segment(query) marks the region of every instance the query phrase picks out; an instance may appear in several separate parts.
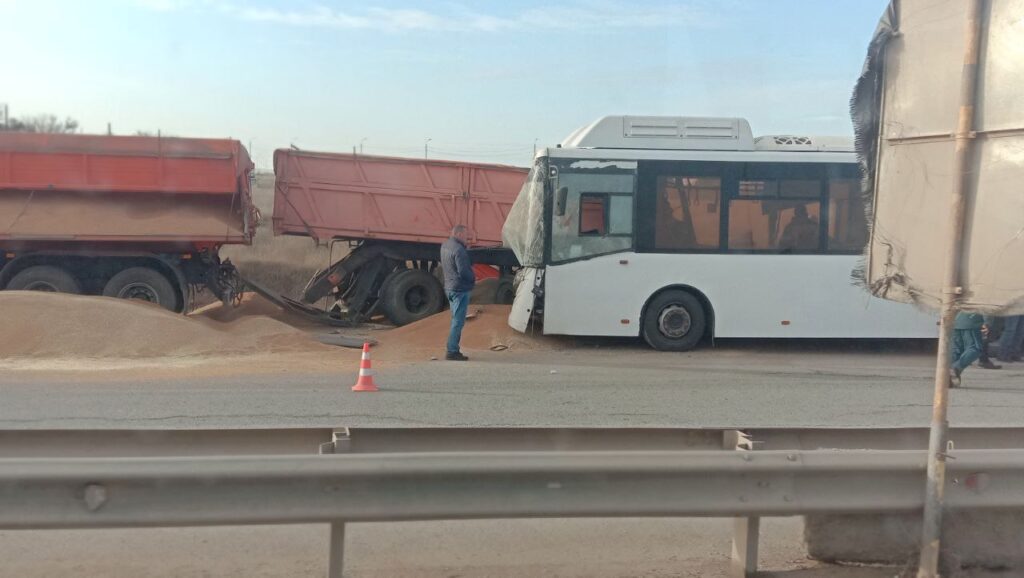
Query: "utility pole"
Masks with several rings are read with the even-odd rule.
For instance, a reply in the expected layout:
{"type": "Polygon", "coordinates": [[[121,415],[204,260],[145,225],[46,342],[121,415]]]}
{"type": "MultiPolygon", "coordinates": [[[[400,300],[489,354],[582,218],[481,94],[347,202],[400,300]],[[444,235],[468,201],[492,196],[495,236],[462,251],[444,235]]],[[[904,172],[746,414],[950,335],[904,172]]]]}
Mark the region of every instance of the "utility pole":
{"type": "Polygon", "coordinates": [[[531,158],[536,157],[537,145],[538,140],[536,137],[533,142],[533,154],[531,158]]]}
{"type": "Polygon", "coordinates": [[[950,385],[950,345],[955,317],[963,290],[962,256],[969,176],[968,167],[975,137],[974,130],[975,103],[977,94],[978,68],[981,32],[982,0],[970,0],[967,17],[957,128],[955,139],[953,188],[951,202],[949,239],[946,249],[946,264],[943,285],[938,348],[935,376],[933,410],[929,440],[926,484],[918,578],[936,578],[939,574],[942,524],[946,481],[948,422],[948,392],[950,385]]]}
{"type": "Polygon", "coordinates": [[[0,110],[2,113],[2,124],[5,129],[9,128],[9,107],[5,102],[0,110]]]}
{"type": "Polygon", "coordinates": [[[108,136],[112,136],[112,126],[111,122],[108,121],[107,126],[107,134],[108,136]]]}
{"type": "Polygon", "coordinates": [[[429,138],[426,138],[424,142],[424,157],[425,159],[429,158],[428,151],[428,143],[433,139],[429,138]]]}
{"type": "Polygon", "coordinates": [[[360,140],[359,147],[359,154],[363,154],[363,147],[364,143],[368,138],[369,137],[364,137],[360,140]]]}

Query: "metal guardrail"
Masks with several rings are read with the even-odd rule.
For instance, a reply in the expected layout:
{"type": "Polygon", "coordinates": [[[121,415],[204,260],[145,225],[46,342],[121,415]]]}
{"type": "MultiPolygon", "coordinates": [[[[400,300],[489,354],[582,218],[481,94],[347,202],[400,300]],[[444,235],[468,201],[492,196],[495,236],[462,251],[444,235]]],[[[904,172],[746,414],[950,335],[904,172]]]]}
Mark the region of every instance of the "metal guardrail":
{"type": "MultiPolygon", "coordinates": [[[[0,476],[0,528],[15,529],[318,523],[331,524],[329,576],[342,576],[345,522],[488,518],[583,517],[737,517],[732,560],[738,576],[756,571],[759,516],[915,511],[924,505],[925,450],[791,450],[735,451],[737,447],[786,445],[843,447],[840,441],[926,444],[926,430],[773,430],[571,429],[543,428],[514,430],[446,429],[331,430],[327,429],[134,432],[136,445],[117,446],[116,433],[83,431],[78,443],[69,440],[80,432],[65,432],[64,451],[82,449],[81,442],[101,440],[135,456],[145,455],[145,447],[167,457],[60,457],[56,433],[0,432],[0,476]],[[50,450],[47,458],[8,457],[15,440],[50,450]],[[259,455],[259,442],[270,443],[281,435],[271,455],[259,455]],[[326,455],[284,455],[302,445],[309,454],[318,448],[326,455]]],[[[1009,428],[981,428],[958,435],[967,444],[1001,441],[1015,449],[980,450],[960,449],[949,452],[948,508],[1024,508],[1024,449],[1016,449],[1020,431],[1009,428]]],[[[103,454],[104,448],[92,447],[88,455],[103,454]]]]}
{"type": "MultiPolygon", "coordinates": [[[[711,450],[732,449],[745,440],[755,450],[872,449],[900,450],[928,448],[928,427],[886,428],[456,428],[324,428],[190,429],[33,429],[0,430],[0,457],[152,457],[167,456],[312,454],[323,444],[325,453],[375,453],[441,451],[561,451],[632,450],[711,450]]],[[[951,429],[950,439],[957,449],[1024,449],[1024,427],[968,427],[951,429]]]]}
{"type": "MultiPolygon", "coordinates": [[[[711,516],[780,516],[820,513],[912,511],[923,504],[922,484],[926,457],[923,451],[861,451],[761,452],[494,452],[311,456],[85,459],[0,459],[0,528],[14,529],[310,523],[338,521],[378,521],[526,517],[711,516]]],[[[957,481],[948,487],[948,503],[955,508],[1024,508],[1024,450],[965,450],[951,453],[950,469],[957,481]]]]}
{"type": "Polygon", "coordinates": [[[335,428],[255,428],[251,429],[22,429],[0,430],[0,458],[101,457],[144,457],[177,456],[315,454],[319,445],[333,439],[335,428]]]}

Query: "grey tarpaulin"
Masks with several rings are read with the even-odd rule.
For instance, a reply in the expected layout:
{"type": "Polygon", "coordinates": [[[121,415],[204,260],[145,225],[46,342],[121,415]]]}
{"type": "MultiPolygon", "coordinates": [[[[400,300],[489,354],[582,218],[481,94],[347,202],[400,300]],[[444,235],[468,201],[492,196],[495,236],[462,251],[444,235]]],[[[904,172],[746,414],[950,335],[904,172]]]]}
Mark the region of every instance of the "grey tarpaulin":
{"type": "MultiPolygon", "coordinates": [[[[872,235],[858,279],[876,296],[932,308],[939,307],[946,256],[942,254],[949,228],[956,123],[958,112],[968,3],[957,0],[900,0],[890,3],[870,43],[864,68],[855,88],[851,104],[858,154],[864,170],[864,192],[872,235]]],[[[963,310],[1024,314],[1024,100],[1021,96],[1024,72],[1024,0],[988,0],[983,22],[973,154],[969,167],[968,203],[963,250],[963,310]]]]}
{"type": "Polygon", "coordinates": [[[544,196],[544,182],[545,176],[542,163],[533,167],[505,221],[502,232],[503,245],[512,249],[521,265],[525,267],[543,267],[545,226],[543,218],[544,196]]]}

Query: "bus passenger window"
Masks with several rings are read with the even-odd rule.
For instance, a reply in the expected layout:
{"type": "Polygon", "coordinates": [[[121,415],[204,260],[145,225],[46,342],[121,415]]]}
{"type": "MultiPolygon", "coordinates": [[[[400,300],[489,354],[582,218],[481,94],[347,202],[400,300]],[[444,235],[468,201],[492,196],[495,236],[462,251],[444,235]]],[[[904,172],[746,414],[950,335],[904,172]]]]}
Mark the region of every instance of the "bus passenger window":
{"type": "Polygon", "coordinates": [[[632,195],[613,194],[608,197],[610,208],[608,220],[609,235],[632,236],[633,214],[633,199],[632,195]]]}
{"type": "Polygon", "coordinates": [[[799,253],[816,252],[819,247],[820,225],[820,201],[810,202],[736,199],[731,202],[729,208],[728,248],[735,250],[763,250],[787,253],[799,253]]]}
{"type": "Polygon", "coordinates": [[[660,176],[657,181],[654,249],[671,250],[702,250],[719,248],[721,179],[715,177],[660,176]]]}
{"type": "Polygon", "coordinates": [[[628,236],[632,234],[632,204],[633,200],[631,195],[585,193],[580,195],[579,236],[600,236],[611,235],[628,236]]]}
{"type": "Polygon", "coordinates": [[[633,205],[635,183],[634,170],[617,170],[606,167],[599,161],[572,161],[574,165],[590,163],[600,166],[563,166],[557,177],[557,188],[565,187],[566,209],[564,215],[558,215],[553,206],[551,212],[551,231],[550,258],[552,263],[558,263],[628,250],[632,247],[633,205]]]}
{"type": "Polygon", "coordinates": [[[579,236],[602,236],[606,234],[607,210],[607,195],[601,194],[581,194],[580,200],[579,236]]]}
{"type": "Polygon", "coordinates": [[[863,202],[860,192],[860,184],[858,179],[830,179],[828,189],[829,199],[828,246],[829,252],[857,252],[862,251],[867,241],[868,234],[863,202]]]}

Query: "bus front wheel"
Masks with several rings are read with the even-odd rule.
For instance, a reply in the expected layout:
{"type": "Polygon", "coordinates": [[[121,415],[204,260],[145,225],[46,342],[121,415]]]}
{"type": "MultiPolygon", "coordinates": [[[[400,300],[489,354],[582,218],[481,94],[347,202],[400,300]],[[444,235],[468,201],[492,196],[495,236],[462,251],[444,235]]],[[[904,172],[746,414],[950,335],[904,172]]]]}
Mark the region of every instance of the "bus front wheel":
{"type": "Polygon", "coordinates": [[[686,351],[692,349],[699,343],[705,332],[706,324],[706,313],[700,301],[693,294],[680,290],[670,290],[661,293],[651,300],[646,309],[642,323],[642,336],[652,348],[662,351],[686,351]]]}

